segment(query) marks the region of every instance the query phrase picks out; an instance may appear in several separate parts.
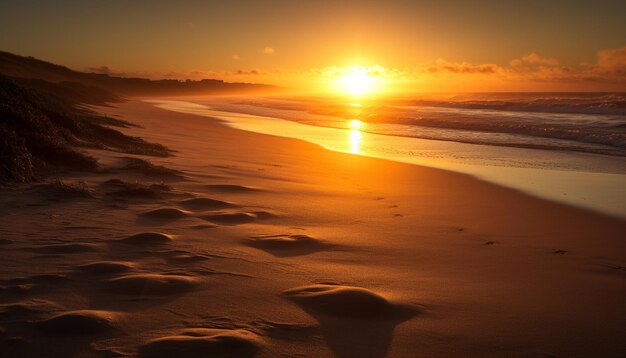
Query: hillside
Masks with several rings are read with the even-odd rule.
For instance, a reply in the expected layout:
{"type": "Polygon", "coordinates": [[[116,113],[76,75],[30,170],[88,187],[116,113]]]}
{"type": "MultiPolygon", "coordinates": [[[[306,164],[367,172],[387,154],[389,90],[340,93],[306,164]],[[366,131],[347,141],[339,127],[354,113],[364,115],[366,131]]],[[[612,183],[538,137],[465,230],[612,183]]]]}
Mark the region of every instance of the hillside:
{"type": "Polygon", "coordinates": [[[81,170],[97,170],[96,160],[78,151],[76,147],[95,148],[105,148],[120,152],[160,156],[166,156],[170,153],[164,146],[147,142],[139,138],[127,136],[108,126],[130,126],[127,122],[98,115],[75,104],[78,103],[99,103],[118,98],[105,91],[75,84],[46,82],[39,80],[26,80],[0,76],[0,182],[26,182],[35,180],[53,168],[60,167],[68,167],[81,170]]]}
{"type": "Polygon", "coordinates": [[[153,80],[141,78],[131,78],[115,77],[102,74],[78,72],[63,66],[54,64],[31,57],[20,56],[8,52],[0,51],[0,74],[13,77],[43,80],[56,83],[65,82],[77,83],[87,86],[94,86],[124,96],[146,96],[179,95],[226,94],[261,92],[273,91],[279,89],[274,86],[260,84],[238,83],[230,83],[213,79],[205,79],[198,81],[160,80],[153,80]]]}

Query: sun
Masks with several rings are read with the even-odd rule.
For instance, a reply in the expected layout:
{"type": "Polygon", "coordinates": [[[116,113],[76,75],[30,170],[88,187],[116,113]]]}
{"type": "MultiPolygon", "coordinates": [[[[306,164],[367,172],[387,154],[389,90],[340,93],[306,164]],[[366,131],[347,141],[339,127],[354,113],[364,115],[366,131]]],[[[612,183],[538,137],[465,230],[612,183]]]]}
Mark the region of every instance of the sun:
{"type": "Polygon", "coordinates": [[[371,92],[373,88],[374,79],[369,75],[366,68],[358,66],[354,66],[349,68],[339,77],[338,81],[342,91],[347,94],[353,96],[362,96],[371,92]]]}

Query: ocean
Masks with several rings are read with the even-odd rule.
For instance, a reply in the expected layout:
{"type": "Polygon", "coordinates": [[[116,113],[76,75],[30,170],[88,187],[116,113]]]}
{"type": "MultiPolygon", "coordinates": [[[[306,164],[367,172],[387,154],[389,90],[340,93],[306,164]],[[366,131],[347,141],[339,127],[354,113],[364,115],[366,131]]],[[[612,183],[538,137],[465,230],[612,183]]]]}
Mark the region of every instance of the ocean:
{"type": "Polygon", "coordinates": [[[300,139],[321,145],[327,149],[455,171],[548,199],[626,218],[626,93],[483,93],[479,94],[427,94],[367,100],[344,98],[271,96],[199,97],[171,100],[151,100],[162,108],[218,118],[228,125],[245,130],[300,139]]]}

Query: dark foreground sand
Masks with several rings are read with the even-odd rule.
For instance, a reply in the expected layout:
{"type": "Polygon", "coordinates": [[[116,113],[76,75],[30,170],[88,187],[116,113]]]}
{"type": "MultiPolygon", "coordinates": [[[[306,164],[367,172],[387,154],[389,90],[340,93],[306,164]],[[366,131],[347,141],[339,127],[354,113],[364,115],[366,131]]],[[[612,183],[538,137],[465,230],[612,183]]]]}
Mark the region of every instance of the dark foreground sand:
{"type": "Polygon", "coordinates": [[[88,190],[66,190],[53,186],[29,186],[0,193],[0,356],[5,357],[278,357],[626,357],[626,222],[538,199],[454,173],[331,152],[304,142],[238,131],[206,118],[165,111],[135,100],[115,107],[102,110],[143,126],[125,131],[172,148],[176,156],[162,159],[144,158],[175,171],[133,165],[127,154],[91,150],[106,170],[99,174],[66,173],[63,182],[86,181],[88,190]]]}

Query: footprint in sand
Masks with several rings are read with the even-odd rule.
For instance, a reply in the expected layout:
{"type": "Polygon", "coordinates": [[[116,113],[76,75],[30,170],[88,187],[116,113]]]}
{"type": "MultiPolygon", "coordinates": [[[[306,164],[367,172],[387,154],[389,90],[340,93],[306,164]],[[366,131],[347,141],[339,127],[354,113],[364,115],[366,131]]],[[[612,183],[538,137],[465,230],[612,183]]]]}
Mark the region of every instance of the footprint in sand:
{"type": "Polygon", "coordinates": [[[108,288],[112,291],[120,294],[142,296],[165,296],[181,294],[190,290],[199,282],[195,277],[179,275],[149,274],[132,274],[111,279],[107,281],[108,288]]]}
{"type": "Polygon", "coordinates": [[[20,294],[29,293],[38,288],[44,288],[48,291],[58,288],[62,284],[71,280],[66,275],[58,274],[43,274],[41,275],[37,275],[8,279],[0,281],[0,291],[10,292],[20,294]]]}
{"type": "Polygon", "coordinates": [[[94,244],[82,243],[69,243],[67,244],[57,244],[47,245],[31,248],[30,250],[35,252],[49,254],[72,254],[76,253],[97,252],[102,250],[98,245],[94,244]]]}
{"type": "Polygon", "coordinates": [[[12,303],[0,305],[0,316],[3,321],[16,321],[37,319],[54,312],[58,312],[64,308],[51,301],[40,299],[33,299],[31,300],[24,300],[12,303]]]}
{"type": "Polygon", "coordinates": [[[80,310],[78,311],[71,311],[59,314],[37,323],[38,327],[43,331],[51,335],[79,335],[99,333],[114,328],[112,324],[119,314],[107,311],[87,310],[80,310]]]}
{"type": "Polygon", "coordinates": [[[257,215],[253,213],[241,212],[216,212],[199,216],[202,219],[216,224],[230,226],[244,224],[252,222],[257,219],[257,215]]]}
{"type": "Polygon", "coordinates": [[[368,357],[381,358],[386,357],[390,346],[395,326],[417,315],[419,311],[416,307],[391,303],[383,297],[365,288],[324,283],[294,288],[283,292],[283,296],[294,302],[301,308],[319,322],[323,337],[336,357],[368,357]]]}
{"type": "Polygon", "coordinates": [[[190,328],[173,332],[166,336],[160,337],[149,341],[140,346],[137,353],[138,357],[153,358],[182,357],[198,358],[205,357],[239,357],[243,358],[255,356],[263,346],[263,340],[257,335],[247,330],[235,329],[236,330],[226,329],[190,328]]]}
{"type": "Polygon", "coordinates": [[[121,243],[133,245],[149,246],[152,245],[161,245],[169,243],[173,241],[174,237],[170,235],[162,233],[154,232],[149,232],[145,233],[141,233],[130,236],[123,239],[117,240],[113,242],[117,243],[121,243]]]}
{"type": "Polygon", "coordinates": [[[236,204],[224,201],[208,198],[193,198],[178,202],[179,205],[188,209],[197,211],[200,210],[212,210],[228,208],[239,206],[236,204]]]}
{"type": "Polygon", "coordinates": [[[184,218],[190,216],[192,213],[188,211],[175,208],[168,207],[164,208],[160,208],[141,213],[139,215],[140,218],[144,220],[157,221],[162,223],[176,220],[184,218]]]}
{"type": "Polygon", "coordinates": [[[229,184],[209,184],[211,185],[206,185],[205,188],[211,191],[222,192],[249,192],[260,191],[260,189],[246,186],[229,184]]]}
{"type": "Polygon", "coordinates": [[[305,255],[331,248],[333,245],[325,243],[308,235],[298,234],[277,234],[273,235],[258,235],[250,236],[245,242],[246,245],[263,250],[275,256],[283,257],[305,255]]]}
{"type": "Polygon", "coordinates": [[[124,199],[128,198],[139,199],[150,199],[150,200],[159,198],[167,194],[171,194],[172,188],[171,186],[163,183],[153,184],[131,183],[123,181],[119,179],[110,179],[99,185],[106,189],[106,194],[115,198],[124,199]]]}
{"type": "Polygon", "coordinates": [[[417,314],[417,310],[408,306],[394,305],[381,296],[364,288],[349,286],[326,284],[313,284],[315,285],[304,286],[291,289],[283,292],[283,295],[307,310],[339,317],[364,318],[374,318],[386,316],[392,317],[398,314],[417,314]]]}
{"type": "MultiPolygon", "coordinates": [[[[277,216],[276,215],[266,211],[245,212],[239,211],[210,211],[203,214],[197,215],[189,211],[183,210],[176,208],[161,208],[152,210],[139,214],[140,220],[146,221],[147,223],[154,224],[156,223],[165,224],[169,222],[187,217],[196,217],[220,225],[238,225],[252,222],[257,219],[269,219],[277,216]]],[[[195,206],[209,205],[209,201],[203,200],[200,202],[195,202],[195,206]]]]}
{"type": "Polygon", "coordinates": [[[134,270],[135,264],[131,262],[121,261],[102,261],[98,262],[95,262],[78,266],[78,270],[88,273],[102,275],[110,275],[124,273],[134,270]]]}

